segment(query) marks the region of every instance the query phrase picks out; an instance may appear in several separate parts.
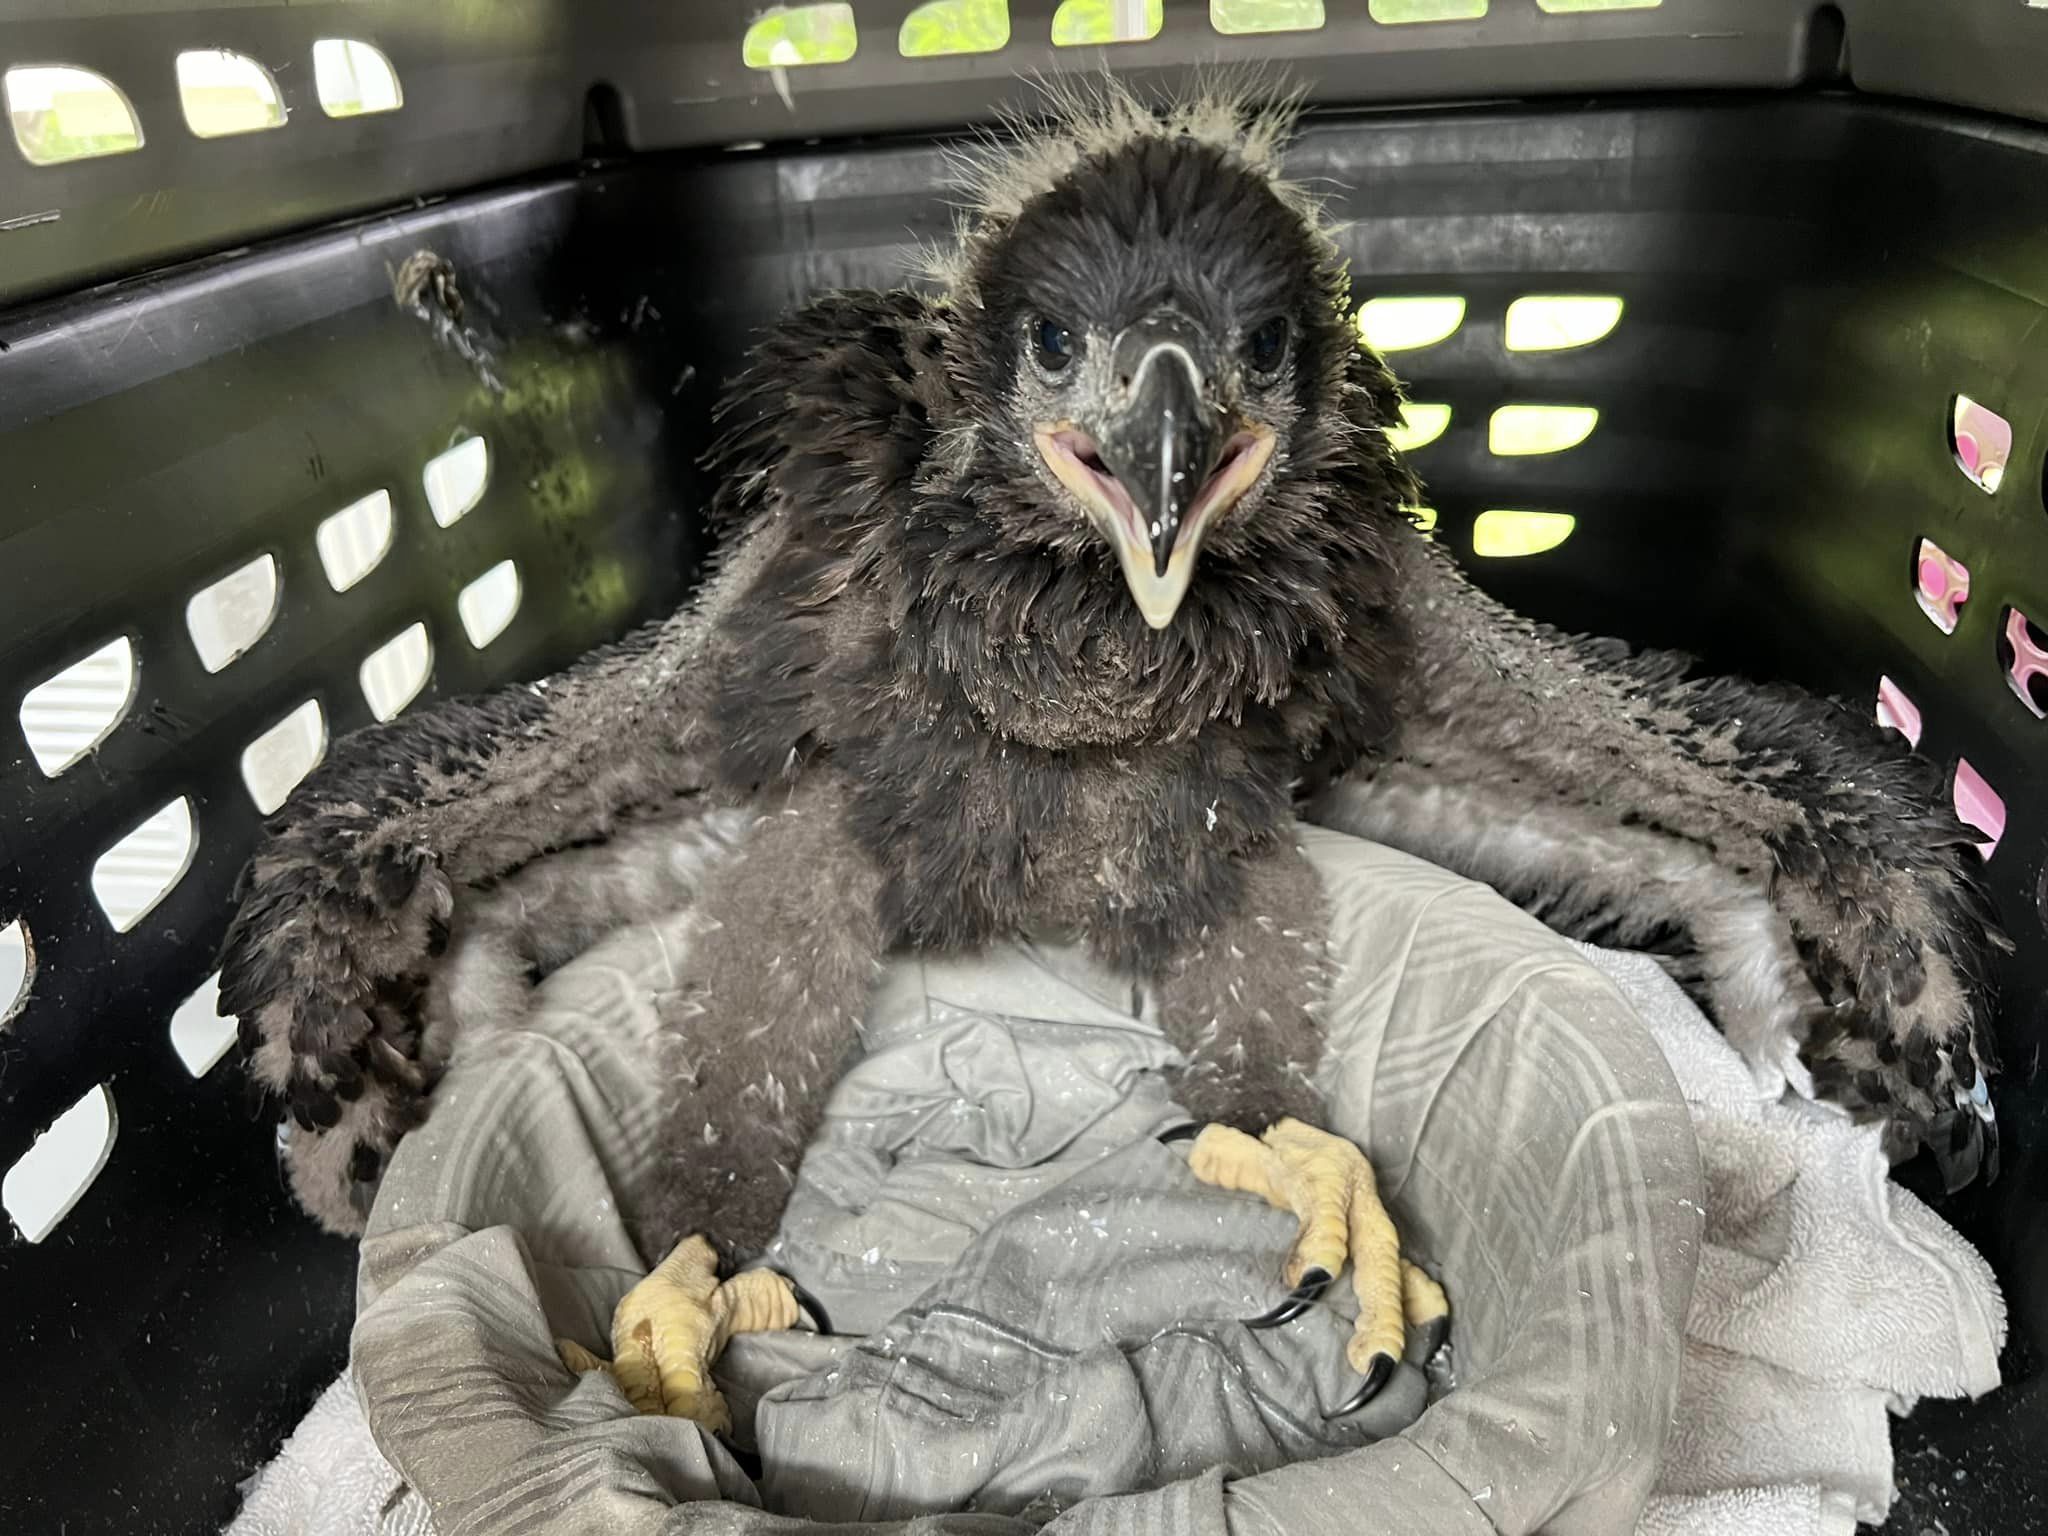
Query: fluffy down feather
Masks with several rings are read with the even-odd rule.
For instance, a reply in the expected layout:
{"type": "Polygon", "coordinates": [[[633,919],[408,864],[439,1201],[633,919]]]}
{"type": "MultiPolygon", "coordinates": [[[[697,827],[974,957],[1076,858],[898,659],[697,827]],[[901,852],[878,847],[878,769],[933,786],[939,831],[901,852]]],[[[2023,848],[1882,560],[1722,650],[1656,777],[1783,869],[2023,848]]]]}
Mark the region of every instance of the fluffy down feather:
{"type": "MultiPolygon", "coordinates": [[[[1568,933],[1657,944],[1745,1045],[1785,1039],[1821,1094],[1889,1124],[1898,1151],[1927,1142],[1961,1182],[1996,1155],[1987,1098],[1990,927],[1965,841],[1949,834],[1932,774],[1836,707],[1790,690],[1691,677],[1681,662],[1533,627],[1480,595],[1402,513],[1415,487],[1385,439],[1399,392],[1349,327],[1347,274],[1314,200],[1279,174],[1289,115],[1214,93],[1155,110],[1107,84],[1060,100],[1052,121],[971,160],[969,212],[934,266],[943,294],[826,294],[774,327],[728,394],[717,460],[725,562],[688,608],[544,683],[444,705],[345,741],[295,796],[249,870],[223,963],[222,1010],[240,1016],[254,1072],[302,1127],[289,1158],[299,1196],[330,1227],[356,1230],[389,1149],[421,1113],[450,1031],[436,957],[465,922],[488,928],[503,997],[577,935],[516,933],[479,891],[537,858],[679,810],[727,808],[749,827],[731,858],[690,890],[699,930],[690,986],[667,1007],[674,1179],[642,1232],[650,1254],[700,1223],[743,1245],[765,1238],[889,946],[972,946],[1015,929],[1083,930],[1107,957],[1160,982],[1163,1020],[1191,1062],[1179,1091],[1199,1114],[1251,1123],[1316,1111],[1322,900],[1289,835],[1302,808],[1487,879],[1568,933]],[[1034,435],[1069,387],[1043,321],[1097,358],[1143,316],[1161,314],[1204,347],[1206,388],[1273,445],[1255,483],[1208,526],[1191,589],[1164,628],[1141,617],[1104,535],[1055,475],[1034,435]],[[1285,362],[1269,373],[1248,339],[1282,316],[1285,362]]],[[[611,918],[676,894],[655,877],[608,907],[611,918]]]]}

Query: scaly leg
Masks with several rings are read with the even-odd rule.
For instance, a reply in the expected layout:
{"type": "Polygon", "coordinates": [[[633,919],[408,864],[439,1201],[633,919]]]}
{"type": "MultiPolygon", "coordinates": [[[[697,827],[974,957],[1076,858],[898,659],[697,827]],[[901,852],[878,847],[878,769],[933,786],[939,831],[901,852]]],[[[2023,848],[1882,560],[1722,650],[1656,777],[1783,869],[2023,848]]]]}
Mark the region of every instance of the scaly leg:
{"type": "MultiPolygon", "coordinates": [[[[820,1119],[841,1058],[852,1044],[880,958],[875,913],[878,872],[846,830],[844,786],[827,770],[807,777],[757,820],[736,853],[713,870],[698,899],[686,987],[664,1001],[670,1027],[662,1144],[670,1149],[643,1200],[643,1239],[658,1252],[668,1233],[707,1226],[737,1253],[756,1251],[771,1239],[805,1145],[820,1119]]],[[[712,1368],[733,1333],[789,1328],[797,1321],[800,1293],[785,1276],[757,1269],[718,1281],[719,1254],[707,1236],[691,1234],[622,1299],[612,1318],[613,1359],[608,1365],[571,1343],[557,1348],[572,1370],[608,1368],[640,1412],[685,1417],[716,1433],[731,1429],[730,1413],[712,1381],[712,1368]]]]}
{"type": "Polygon", "coordinates": [[[1366,1381],[1331,1417],[1360,1409],[1383,1389],[1404,1353],[1406,1325],[1427,1329],[1425,1359],[1442,1341],[1448,1308],[1435,1282],[1401,1260],[1398,1234],[1379,1199],[1370,1167],[1355,1146],[1305,1123],[1324,1108],[1314,1081],[1325,1043],[1316,1012],[1328,984],[1327,921],[1322,886],[1313,868],[1290,847],[1248,861],[1233,916],[1207,929],[1175,958],[1162,991],[1162,1023],[1190,1062],[1175,1092],[1185,1108],[1210,1123],[1196,1139],[1190,1167],[1204,1182],[1254,1194],[1295,1213],[1303,1225],[1283,1271],[1291,1296],[1250,1326],[1278,1326],[1302,1314],[1350,1261],[1361,1311],[1346,1357],[1366,1381]],[[1245,1133],[1246,1124],[1266,1125],[1262,1140],[1245,1133]]]}
{"type": "Polygon", "coordinates": [[[1198,1135],[1190,1157],[1190,1169],[1203,1183],[1260,1196],[1273,1206],[1294,1212],[1302,1226],[1283,1273],[1298,1295],[1287,1318],[1308,1304],[1304,1289],[1319,1290],[1350,1261],[1360,1311],[1347,1351],[1348,1362],[1366,1379],[1355,1396],[1328,1415],[1333,1418],[1357,1410],[1379,1393],[1406,1351],[1408,1329],[1423,1331],[1423,1359],[1440,1346],[1448,1325],[1448,1300],[1434,1280],[1401,1256],[1398,1233],[1379,1198],[1373,1171],[1362,1153],[1349,1142],[1288,1117],[1277,1122],[1256,1139],[1225,1125],[1210,1124],[1198,1135]]]}
{"type": "Polygon", "coordinates": [[[791,1281],[769,1270],[748,1271],[720,1283],[716,1251],[705,1237],[694,1235],[684,1240],[651,1274],[625,1294],[615,1311],[611,1326],[613,1358],[607,1363],[572,1341],[557,1340],[557,1350],[566,1365],[575,1372],[609,1370],[630,1402],[642,1413],[686,1417],[714,1434],[732,1429],[731,1413],[712,1379],[712,1368],[733,1334],[790,1329],[798,1320],[798,1299],[791,1281]]]}

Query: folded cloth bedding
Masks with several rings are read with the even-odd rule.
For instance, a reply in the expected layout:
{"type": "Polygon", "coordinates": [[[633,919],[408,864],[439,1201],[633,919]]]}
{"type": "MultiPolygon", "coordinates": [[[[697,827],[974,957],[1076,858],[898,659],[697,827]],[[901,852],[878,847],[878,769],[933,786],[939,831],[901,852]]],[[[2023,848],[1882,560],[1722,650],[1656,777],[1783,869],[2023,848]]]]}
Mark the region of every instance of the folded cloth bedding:
{"type": "Polygon", "coordinates": [[[274,1458],[245,1484],[242,1508],[228,1529],[237,1536],[437,1536],[425,1502],[408,1487],[377,1446],[350,1379],[345,1374],[326,1389],[274,1458]]]}
{"type": "MultiPolygon", "coordinates": [[[[995,1221],[918,1301],[830,1363],[768,1390],[754,1416],[767,1507],[822,1520],[896,1520],[946,1508],[1053,1513],[1093,1496],[1162,1486],[1225,1464],[1246,1475],[1357,1446],[1413,1423],[1427,1397],[1420,1371],[1404,1371],[1362,1412],[1324,1423],[1318,1405],[1339,1403],[1356,1385],[1342,1357],[1350,1329],[1325,1308],[1288,1327],[1255,1334],[1235,1322],[1276,1298],[1273,1258],[1293,1239],[1293,1218],[1230,1199],[1193,1180],[1181,1156],[1149,1139],[1131,1145],[995,1221]]],[[[798,1340],[756,1338],[727,1371],[761,1372],[761,1355],[798,1340]]]]}
{"type": "Polygon", "coordinates": [[[1899,1400],[1980,1395],[1997,1386],[2005,1329],[2004,1300],[1982,1256],[1909,1192],[1892,1183],[1877,1126],[1857,1126],[1829,1107],[1763,1095],[1745,1064],[1651,959],[1584,949],[1633,1003],[1675,1069],[1698,1130],[1706,1188],[1704,1247],[1687,1322],[1679,1405],[1658,1488],[1644,1516],[1644,1536],[1762,1532],[1843,1533],[1884,1519],[1894,1496],[1889,1411],[1899,1400]]]}
{"type": "Polygon", "coordinates": [[[1351,979],[1333,1028],[1344,1058],[1333,1101],[1349,1135],[1406,1135],[1410,1162],[1382,1161],[1383,1182],[1407,1230],[1446,1258],[1465,1376],[1477,1382],[1412,1421],[1436,1391],[1411,1367],[1361,1416],[1328,1425],[1319,1410],[1343,1393],[1342,1318],[1322,1307],[1280,1331],[1252,1335],[1230,1321],[1271,1302],[1291,1221],[1259,1204],[1199,1186],[1151,1133],[1177,1119],[1157,1070],[1172,1060],[1138,992],[1064,951],[1014,945],[968,962],[897,962],[874,1000],[864,1059],[849,1070],[803,1168],[774,1258],[820,1297],[842,1337],[744,1336],[727,1352],[720,1378],[766,1469],[759,1490],[689,1424],[633,1419],[607,1381],[569,1379],[547,1345],[552,1333],[599,1343],[612,1303],[641,1270],[616,1205],[630,1196],[653,1110],[634,1045],[654,1029],[653,999],[687,966],[681,922],[623,932],[549,980],[518,1031],[460,1054],[431,1119],[394,1162],[364,1252],[353,1386],[338,1383],[250,1491],[236,1536],[408,1536],[427,1527],[427,1503],[374,1448],[371,1432],[430,1496],[441,1531],[742,1529],[758,1511],[678,1502],[720,1497],[826,1521],[895,1521],[952,1508],[944,1529],[1022,1531],[1061,1511],[1060,1530],[1352,1530],[1367,1508],[1406,1530],[1722,1531],[1833,1532],[1880,1513],[1890,1493],[1885,1397],[1975,1391],[1995,1380],[1998,1296],[1976,1254],[1863,1160],[1853,1127],[1759,1103],[1740,1060],[1650,961],[1572,950],[1470,883],[1353,839],[1303,832],[1332,889],[1351,979]],[[1573,1260],[1530,1252],[1525,1275],[1485,1275],[1510,1260],[1400,1209],[1441,1178],[1445,1145],[1412,1128],[1443,1116],[1470,1123],[1503,1177],[1463,1194],[1573,1260]],[[1517,1374],[1528,1340],[1498,1316],[1517,1290],[1590,1320],[1589,1337],[1517,1374]],[[1572,1114],[1548,1184],[1523,1188],[1512,1175],[1557,1112],[1572,1114]],[[1670,1072],[1641,1039],[1640,1014],[1683,1088],[1707,1168],[1701,1184],[1670,1072]],[[1532,1376],[1585,1400],[1558,1411],[1516,1385],[1532,1376]],[[1371,1452],[1320,1460],[1384,1435],[1371,1452]]]}

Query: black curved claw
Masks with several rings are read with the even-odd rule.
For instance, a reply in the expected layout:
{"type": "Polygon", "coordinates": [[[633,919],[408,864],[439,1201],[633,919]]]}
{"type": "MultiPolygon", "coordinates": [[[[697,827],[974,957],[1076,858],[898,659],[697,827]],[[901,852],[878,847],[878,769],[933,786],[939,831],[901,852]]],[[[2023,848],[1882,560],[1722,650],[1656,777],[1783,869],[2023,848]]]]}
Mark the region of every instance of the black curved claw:
{"type": "Polygon", "coordinates": [[[828,1314],[820,1302],[795,1280],[785,1274],[785,1278],[801,1310],[809,1316],[818,1335],[831,1337],[833,1332],[828,1314]]]}
{"type": "Polygon", "coordinates": [[[1171,1144],[1195,1139],[1203,1127],[1195,1122],[1187,1122],[1156,1134],[1156,1140],[1163,1144],[1171,1144]]]}
{"type": "Polygon", "coordinates": [[[1322,1416],[1327,1421],[1347,1416],[1367,1406],[1383,1389],[1392,1378],[1396,1368],[1396,1362],[1392,1356],[1382,1352],[1374,1355],[1370,1368],[1361,1385],[1345,1402],[1322,1416]]]}
{"type": "Polygon", "coordinates": [[[1411,1353],[1413,1359],[1420,1364],[1427,1364],[1444,1347],[1450,1333],[1450,1319],[1447,1313],[1419,1325],[1418,1340],[1411,1353]]]}
{"type": "Polygon", "coordinates": [[[1277,1305],[1266,1313],[1242,1321],[1248,1329],[1261,1330],[1282,1326],[1300,1316],[1318,1301],[1332,1279],[1328,1272],[1319,1268],[1306,1271],[1300,1284],[1277,1305]]]}

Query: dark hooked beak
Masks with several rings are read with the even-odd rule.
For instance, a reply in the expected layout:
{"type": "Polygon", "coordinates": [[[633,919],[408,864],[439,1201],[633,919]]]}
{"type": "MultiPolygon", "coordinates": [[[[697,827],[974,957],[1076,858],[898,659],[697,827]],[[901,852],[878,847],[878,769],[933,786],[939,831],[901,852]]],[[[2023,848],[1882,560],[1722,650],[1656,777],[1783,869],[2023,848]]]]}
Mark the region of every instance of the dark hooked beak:
{"type": "Polygon", "coordinates": [[[1037,429],[1037,446],[1057,477],[1080,497],[1096,525],[1116,550],[1128,586],[1146,621],[1157,630],[1169,624],[1187,591],[1202,539],[1213,522],[1249,491],[1270,456],[1274,439],[1266,428],[1238,427],[1213,399],[1214,349],[1198,327],[1176,314],[1161,312],[1126,329],[1114,344],[1110,399],[1099,420],[1084,426],[1068,421],[1037,429]]]}

